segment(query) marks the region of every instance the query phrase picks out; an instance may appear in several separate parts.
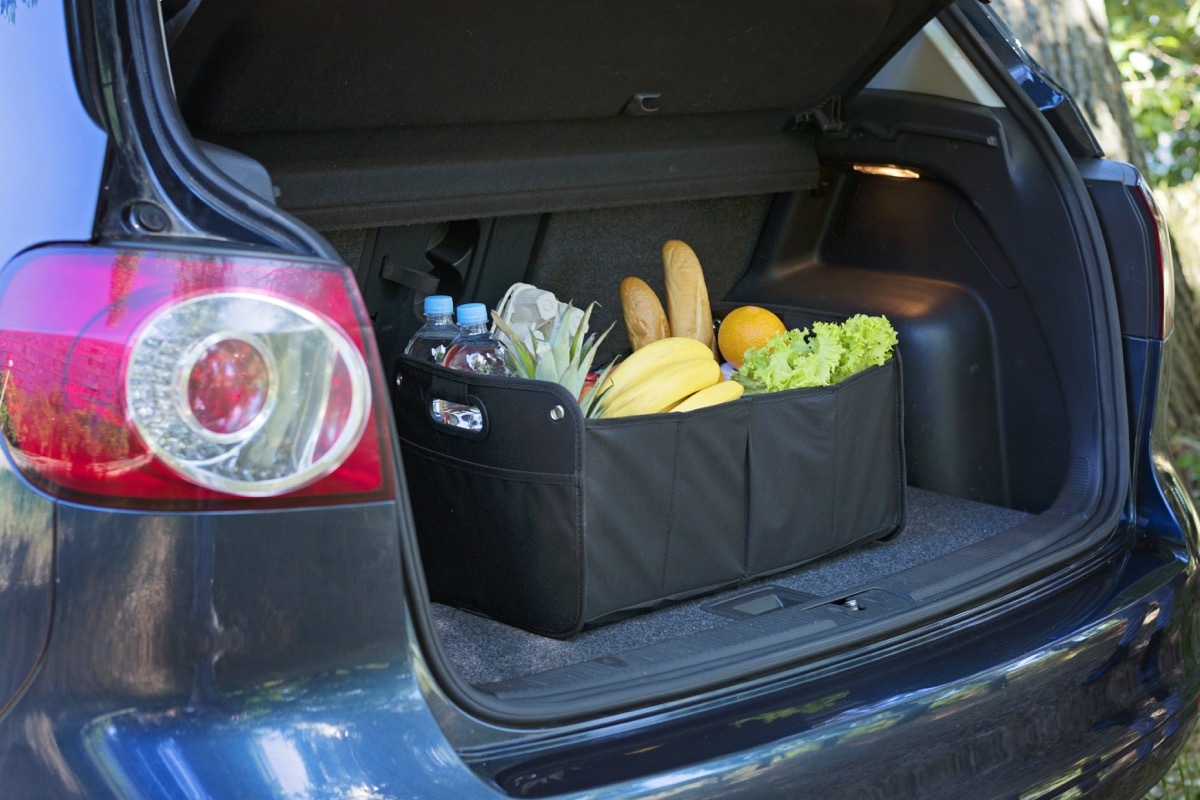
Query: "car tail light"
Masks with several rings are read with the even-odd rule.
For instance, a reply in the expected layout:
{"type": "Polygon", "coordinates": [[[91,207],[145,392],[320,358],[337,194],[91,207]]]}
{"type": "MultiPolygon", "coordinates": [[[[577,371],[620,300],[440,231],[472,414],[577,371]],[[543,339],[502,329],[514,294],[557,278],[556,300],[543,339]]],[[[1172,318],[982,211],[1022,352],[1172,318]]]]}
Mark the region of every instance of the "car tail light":
{"type": "Polygon", "coordinates": [[[1175,286],[1174,271],[1175,267],[1172,243],[1166,220],[1152,192],[1147,184],[1139,179],[1137,186],[1137,195],[1149,219],[1153,243],[1156,250],[1159,277],[1160,337],[1165,340],[1173,330],[1174,324],[1175,286]]]}
{"type": "Polygon", "coordinates": [[[375,410],[381,406],[378,360],[349,270],[342,266],[271,259],[58,246],[26,253],[0,272],[0,424],[16,465],[39,486],[60,497],[127,507],[249,507],[293,504],[296,499],[324,503],[392,496],[389,437],[375,410]]]}

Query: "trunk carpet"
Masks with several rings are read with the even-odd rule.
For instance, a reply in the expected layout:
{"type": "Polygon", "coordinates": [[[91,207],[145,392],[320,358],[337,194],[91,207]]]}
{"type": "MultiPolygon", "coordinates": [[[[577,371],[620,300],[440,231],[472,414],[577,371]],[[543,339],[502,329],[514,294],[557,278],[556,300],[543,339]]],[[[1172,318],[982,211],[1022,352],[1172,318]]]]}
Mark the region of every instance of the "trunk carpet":
{"type": "Polygon", "coordinates": [[[550,639],[436,603],[432,605],[432,616],[446,654],[463,678],[476,685],[540,672],[736,622],[705,608],[717,601],[769,585],[822,597],[839,595],[881,577],[945,555],[1013,527],[1031,518],[1025,513],[909,487],[907,501],[907,522],[901,533],[889,541],[869,544],[716,595],[709,595],[584,632],[568,641],[550,639]]]}

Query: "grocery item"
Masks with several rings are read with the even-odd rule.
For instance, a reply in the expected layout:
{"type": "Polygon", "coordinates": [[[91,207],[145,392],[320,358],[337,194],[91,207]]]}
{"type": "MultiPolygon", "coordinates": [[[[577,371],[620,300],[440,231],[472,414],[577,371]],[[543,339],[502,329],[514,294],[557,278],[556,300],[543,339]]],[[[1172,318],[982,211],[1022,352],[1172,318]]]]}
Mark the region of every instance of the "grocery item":
{"type": "Polygon", "coordinates": [[[492,317],[504,346],[508,365],[516,377],[555,382],[563,386],[579,400],[586,415],[596,399],[584,389],[592,380],[589,375],[596,350],[611,329],[611,325],[600,336],[588,335],[590,317],[597,303],[593,302],[582,314],[570,304],[556,305],[551,317],[538,327],[528,329],[523,337],[496,312],[492,317]]]}
{"type": "Polygon", "coordinates": [[[728,313],[722,321],[717,333],[718,345],[722,357],[736,368],[741,368],[746,350],[763,347],[771,337],[786,330],[786,326],[780,318],[771,311],[755,306],[741,306],[728,313]]]}
{"type": "Polygon", "coordinates": [[[677,240],[669,240],[662,246],[662,255],[666,285],[668,317],[672,336],[694,338],[708,346],[716,354],[715,341],[709,297],[701,265],[692,248],[684,242],[677,240]]]}
{"type": "Polygon", "coordinates": [[[685,412],[699,409],[738,399],[744,394],[744,387],[735,381],[723,380],[689,396],[670,409],[671,412],[685,412]]]}
{"type": "Polygon", "coordinates": [[[406,345],[404,353],[427,362],[441,364],[444,360],[446,349],[460,332],[453,319],[453,299],[446,295],[432,295],[424,298],[423,307],[425,321],[406,345]]]}
{"type": "Polygon", "coordinates": [[[614,397],[641,379],[668,364],[689,357],[711,357],[709,350],[696,340],[684,337],[668,337],[651,343],[636,351],[617,365],[606,378],[598,382],[596,393],[602,399],[605,394],[610,394],[614,397]]]}
{"type": "Polygon", "coordinates": [[[497,341],[488,330],[488,312],[484,303],[467,303],[458,307],[457,316],[460,332],[447,349],[443,364],[449,368],[490,375],[511,376],[512,372],[506,364],[504,346],[497,341]]]}
{"type": "MultiPolygon", "coordinates": [[[[542,338],[548,340],[553,329],[561,324],[565,318],[569,325],[569,330],[572,336],[585,315],[583,310],[558,300],[554,293],[524,282],[518,282],[511,285],[502,298],[494,313],[518,338],[528,341],[535,332],[541,334],[542,338]]],[[[498,326],[493,328],[493,334],[498,336],[498,326]]]]}
{"type": "Polygon", "coordinates": [[[617,417],[658,413],[668,410],[681,400],[720,381],[721,377],[720,367],[710,355],[674,361],[645,376],[603,405],[602,417],[617,417]]]}
{"type": "Polygon", "coordinates": [[[634,351],[652,342],[671,336],[667,316],[657,295],[651,287],[642,279],[632,276],[623,279],[620,285],[620,292],[623,315],[630,342],[634,351]]]}
{"type": "Polygon", "coordinates": [[[751,394],[814,386],[826,386],[835,384],[871,366],[881,365],[892,356],[892,348],[897,344],[897,334],[886,317],[859,314],[851,317],[843,323],[814,322],[811,333],[808,328],[790,330],[771,337],[764,347],[746,351],[743,365],[733,379],[745,386],[747,394],[751,394]]]}

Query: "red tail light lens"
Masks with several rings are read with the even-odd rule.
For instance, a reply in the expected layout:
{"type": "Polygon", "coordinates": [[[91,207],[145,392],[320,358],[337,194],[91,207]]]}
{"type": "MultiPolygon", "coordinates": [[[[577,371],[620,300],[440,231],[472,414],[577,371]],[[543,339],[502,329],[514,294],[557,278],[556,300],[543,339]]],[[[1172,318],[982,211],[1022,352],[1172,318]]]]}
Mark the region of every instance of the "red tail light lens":
{"type": "Polygon", "coordinates": [[[252,343],[243,339],[222,337],[214,343],[198,348],[199,352],[188,371],[186,391],[187,410],[208,435],[235,436],[266,416],[267,399],[270,393],[272,369],[264,353],[252,343]]]}
{"type": "Polygon", "coordinates": [[[1174,253],[1169,229],[1164,216],[1150,188],[1143,180],[1138,180],[1137,194],[1149,218],[1157,254],[1160,280],[1160,338],[1165,340],[1171,333],[1174,327],[1175,281],[1174,272],[1175,268],[1174,253]]]}
{"type": "Polygon", "coordinates": [[[373,409],[381,403],[377,358],[351,277],[345,267],[245,257],[213,257],[79,247],[46,249],[20,257],[0,273],[0,425],[17,465],[32,479],[56,495],[133,507],[217,505],[223,507],[290,504],[296,497],[322,502],[390,496],[390,466],[381,443],[389,440],[373,409]]]}

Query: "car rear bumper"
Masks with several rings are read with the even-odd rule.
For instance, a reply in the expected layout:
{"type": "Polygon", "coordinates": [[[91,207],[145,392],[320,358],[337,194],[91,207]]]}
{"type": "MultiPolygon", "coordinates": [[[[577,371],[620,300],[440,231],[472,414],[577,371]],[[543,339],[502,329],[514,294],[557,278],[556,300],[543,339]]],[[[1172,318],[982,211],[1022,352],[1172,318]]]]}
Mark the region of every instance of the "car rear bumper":
{"type": "MultiPolygon", "coordinates": [[[[761,689],[615,725],[594,723],[537,731],[510,731],[505,746],[452,747],[442,729],[462,731],[463,718],[450,723],[448,707],[429,701],[436,693],[418,659],[398,658],[247,687],[199,702],[160,707],[107,707],[81,717],[79,708],[50,711],[37,685],[0,730],[8,755],[5,774],[38,775],[42,796],[229,796],[396,797],[551,796],[579,794],[606,797],[1047,797],[1075,791],[1113,797],[1136,797],[1162,775],[1196,722],[1196,698],[1200,688],[1200,634],[1197,628],[1198,581],[1192,560],[1168,543],[1142,536],[1120,559],[1067,582],[1048,586],[1027,602],[999,602],[990,618],[947,628],[901,647],[879,648],[872,657],[825,665],[820,673],[764,682],[761,689]],[[15,752],[33,759],[12,773],[15,752]],[[58,756],[45,749],[51,729],[58,756]]],[[[503,739],[504,730],[475,722],[503,739]]]]}

